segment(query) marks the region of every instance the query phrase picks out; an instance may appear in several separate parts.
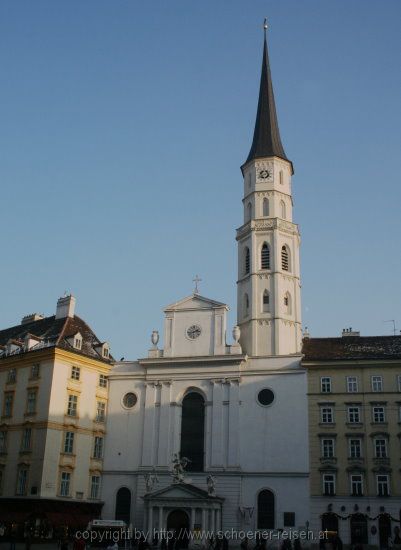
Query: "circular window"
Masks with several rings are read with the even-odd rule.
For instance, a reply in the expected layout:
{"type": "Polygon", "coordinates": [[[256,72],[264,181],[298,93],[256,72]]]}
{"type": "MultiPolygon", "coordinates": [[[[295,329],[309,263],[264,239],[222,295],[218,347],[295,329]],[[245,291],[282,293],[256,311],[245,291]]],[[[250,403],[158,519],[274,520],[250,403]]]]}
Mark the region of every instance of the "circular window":
{"type": "Polygon", "coordinates": [[[128,408],[132,408],[136,405],[137,401],[137,397],[135,393],[132,392],[126,393],[123,398],[123,403],[124,407],[128,408]]]}
{"type": "Polygon", "coordinates": [[[271,405],[274,400],[275,396],[272,390],[266,388],[259,391],[258,396],[258,401],[260,405],[266,406],[271,405]]]}

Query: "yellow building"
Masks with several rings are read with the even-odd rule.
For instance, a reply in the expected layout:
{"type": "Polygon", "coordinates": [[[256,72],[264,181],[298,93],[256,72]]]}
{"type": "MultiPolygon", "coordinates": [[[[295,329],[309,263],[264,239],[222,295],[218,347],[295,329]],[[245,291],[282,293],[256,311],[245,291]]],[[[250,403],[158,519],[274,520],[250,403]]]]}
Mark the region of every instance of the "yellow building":
{"type": "Polygon", "coordinates": [[[107,343],[99,341],[88,325],[75,314],[75,297],[66,296],[58,300],[56,314],[50,317],[35,314],[24,317],[20,325],[0,331],[0,518],[2,523],[16,523],[21,526],[27,522],[38,531],[51,529],[64,524],[72,526],[86,525],[89,519],[98,516],[101,508],[100,492],[107,403],[107,377],[113,361],[107,343]]]}
{"type": "Polygon", "coordinates": [[[311,529],[327,529],[338,532],[344,543],[370,544],[383,548],[388,547],[389,536],[393,539],[400,527],[401,509],[401,336],[362,337],[350,329],[344,330],[341,338],[304,338],[304,365],[308,372],[309,428],[311,504],[311,529]]]}

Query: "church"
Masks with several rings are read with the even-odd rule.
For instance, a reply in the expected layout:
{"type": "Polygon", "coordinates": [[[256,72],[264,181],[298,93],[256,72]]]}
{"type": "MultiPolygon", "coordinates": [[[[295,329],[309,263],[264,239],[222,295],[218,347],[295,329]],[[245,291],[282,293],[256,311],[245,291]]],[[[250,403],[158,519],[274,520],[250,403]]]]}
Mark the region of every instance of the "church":
{"type": "Polygon", "coordinates": [[[301,362],[300,238],[298,227],[293,221],[291,182],[294,169],[282,146],[276,111],[269,60],[265,25],[265,33],[259,95],[253,139],[248,156],[241,167],[243,179],[243,217],[236,232],[238,256],[237,299],[237,324],[227,333],[227,304],[201,295],[196,287],[192,295],[177,300],[164,308],[163,348],[158,331],[153,331],[148,356],[134,361],[117,361],[109,376],[109,400],[102,487],[103,518],[123,520],[144,531],[185,528],[192,531],[298,529],[309,525],[309,486],[307,376],[301,362]]]}

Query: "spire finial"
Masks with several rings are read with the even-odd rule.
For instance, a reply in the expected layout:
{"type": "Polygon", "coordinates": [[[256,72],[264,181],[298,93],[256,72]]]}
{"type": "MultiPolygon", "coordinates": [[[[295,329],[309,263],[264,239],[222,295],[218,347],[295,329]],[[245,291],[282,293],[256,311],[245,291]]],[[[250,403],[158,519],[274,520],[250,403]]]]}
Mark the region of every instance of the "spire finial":
{"type": "Polygon", "coordinates": [[[264,35],[266,39],[266,32],[268,28],[267,17],[265,17],[264,20],[264,35]]]}
{"type": "Polygon", "coordinates": [[[193,280],[193,281],[195,284],[195,288],[193,292],[195,294],[199,294],[198,284],[203,280],[197,275],[196,275],[193,280]]]}

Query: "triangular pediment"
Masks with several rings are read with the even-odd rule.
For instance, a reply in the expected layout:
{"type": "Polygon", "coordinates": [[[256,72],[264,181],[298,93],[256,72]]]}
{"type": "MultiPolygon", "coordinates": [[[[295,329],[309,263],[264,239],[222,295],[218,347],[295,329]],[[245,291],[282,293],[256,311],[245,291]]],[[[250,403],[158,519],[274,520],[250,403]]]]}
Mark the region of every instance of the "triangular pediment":
{"type": "Polygon", "coordinates": [[[165,488],[151,492],[146,494],[144,498],[147,499],[158,500],[158,499],[191,500],[195,499],[214,500],[219,500],[218,497],[213,496],[209,495],[206,491],[190,484],[181,483],[179,484],[172,484],[165,488]]]}
{"type": "Polygon", "coordinates": [[[224,308],[227,310],[229,309],[227,305],[223,303],[204,297],[198,294],[193,294],[167,306],[164,310],[165,312],[178,311],[203,310],[209,310],[219,308],[224,308]]]}

